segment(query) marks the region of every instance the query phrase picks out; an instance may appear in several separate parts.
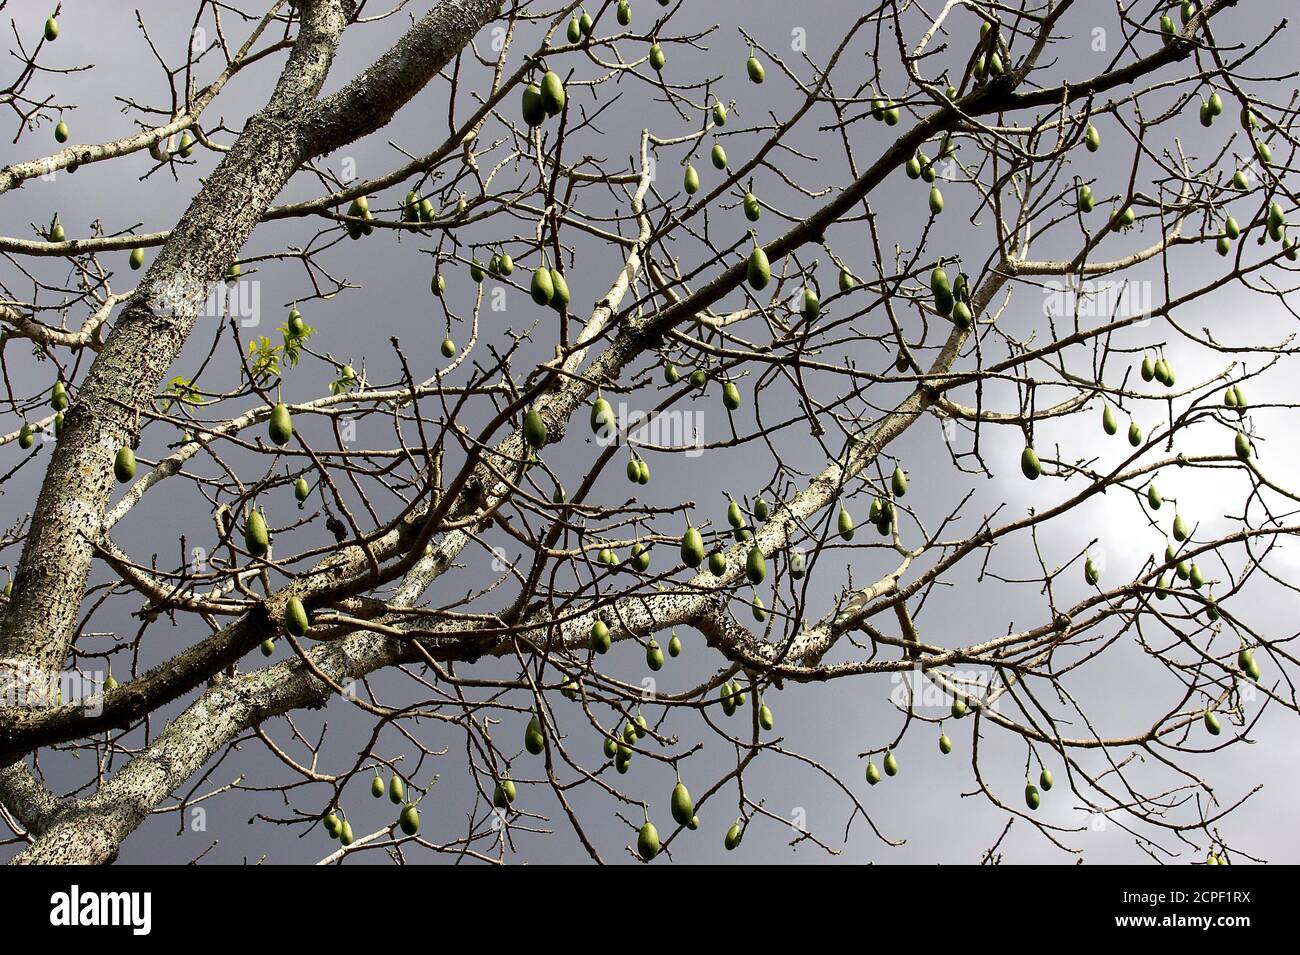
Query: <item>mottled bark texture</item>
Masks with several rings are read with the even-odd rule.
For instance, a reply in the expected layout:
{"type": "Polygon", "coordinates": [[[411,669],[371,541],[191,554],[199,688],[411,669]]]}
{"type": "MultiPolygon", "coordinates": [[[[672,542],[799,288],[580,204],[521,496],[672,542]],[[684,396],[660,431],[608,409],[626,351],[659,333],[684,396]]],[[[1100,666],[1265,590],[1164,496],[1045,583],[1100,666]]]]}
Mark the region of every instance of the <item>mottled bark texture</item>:
{"type": "MultiPolygon", "coordinates": [[[[67,414],[62,437],[54,449],[15,577],[14,598],[0,635],[0,686],[22,674],[57,672],[66,658],[102,520],[113,484],[112,460],[120,446],[132,443],[138,432],[137,412],[152,396],[192,330],[213,283],[220,281],[267,207],[301,163],[343,145],[387,123],[391,116],[450,61],[497,9],[489,0],[448,0],[423,17],[397,45],[347,87],[323,101],[316,100],[354,6],[349,0],[317,0],[299,4],[302,18],[298,38],[267,106],[251,119],[172,232],[130,303],[125,307],[67,414]]],[[[25,684],[40,686],[43,681],[23,677],[25,684]]]]}

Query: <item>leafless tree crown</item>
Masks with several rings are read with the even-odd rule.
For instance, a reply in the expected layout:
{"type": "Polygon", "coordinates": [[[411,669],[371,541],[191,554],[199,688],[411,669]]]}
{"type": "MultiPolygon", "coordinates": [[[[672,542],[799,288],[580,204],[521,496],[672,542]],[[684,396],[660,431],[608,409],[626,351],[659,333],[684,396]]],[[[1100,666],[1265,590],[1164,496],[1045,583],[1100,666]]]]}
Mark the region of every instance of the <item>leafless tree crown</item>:
{"type": "Polygon", "coordinates": [[[1245,741],[1262,717],[1296,712],[1294,636],[1265,610],[1295,602],[1281,545],[1300,528],[1282,444],[1291,438],[1295,198],[1284,180],[1296,153],[1294,73],[1269,67],[1287,39],[1248,2],[880,1],[831,23],[783,24],[775,33],[692,0],[292,2],[194,3],[187,47],[164,44],[145,13],[133,25],[149,96],[120,95],[122,138],[86,143],[67,93],[92,67],[63,52],[82,25],[55,5],[47,23],[0,0],[12,26],[0,100],[9,122],[0,193],[49,207],[41,222],[6,217],[1,238],[0,559],[8,579],[0,614],[0,815],[15,862],[109,861],[149,815],[171,812],[181,830],[209,800],[262,796],[259,824],[306,836],[327,860],[364,852],[502,860],[543,832],[601,861],[655,857],[703,840],[719,857],[746,837],[862,858],[906,838],[878,824],[873,807],[921,746],[949,756],[969,805],[997,815],[988,862],[1011,826],[1030,827],[1072,859],[1092,818],[1103,818],[1158,861],[1249,858],[1221,821],[1255,792],[1253,780],[1220,790],[1207,755],[1245,741]],[[112,161],[123,191],[183,184],[189,207],[161,232],[59,197],[112,161]],[[790,728],[818,692],[887,703],[867,726],[851,722],[857,759],[833,760],[790,728]],[[399,322],[366,267],[418,254],[421,314],[399,322]],[[840,805],[802,820],[764,795],[764,767],[811,780],[840,805]],[[352,79],[340,79],[343,36],[397,37],[352,79]],[[265,103],[241,118],[221,105],[250,83],[265,103]],[[359,169],[352,152],[376,141],[398,160],[359,169]],[[370,795],[393,803],[382,827],[359,824],[370,795]],[[370,336],[359,352],[336,329],[345,314],[370,336]]]}

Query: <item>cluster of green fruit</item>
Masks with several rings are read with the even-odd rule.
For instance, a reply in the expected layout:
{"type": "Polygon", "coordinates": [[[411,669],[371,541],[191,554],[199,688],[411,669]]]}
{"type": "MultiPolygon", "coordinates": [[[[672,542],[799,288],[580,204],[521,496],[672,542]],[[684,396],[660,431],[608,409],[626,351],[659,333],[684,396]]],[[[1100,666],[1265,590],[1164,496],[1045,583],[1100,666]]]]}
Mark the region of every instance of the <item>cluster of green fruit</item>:
{"type": "Polygon", "coordinates": [[[626,774],[629,770],[635,744],[648,733],[648,724],[642,713],[637,713],[634,720],[626,722],[619,738],[606,734],[603,745],[603,751],[606,758],[614,760],[616,770],[621,774],[626,774]]]}
{"type": "MultiPolygon", "coordinates": [[[[936,178],[936,174],[933,163],[924,152],[918,150],[904,165],[905,174],[911,179],[933,184],[936,178]]],[[[955,149],[952,144],[950,135],[945,134],[941,142],[938,154],[935,161],[946,159],[955,154],[955,149]]],[[[938,204],[940,212],[942,209],[942,199],[940,195],[938,204]]]]}
{"type": "MultiPolygon", "coordinates": [[[[1172,18],[1166,13],[1160,17],[1160,29],[1163,41],[1168,44],[1177,36],[1179,32],[1172,18]]],[[[1180,18],[1182,23],[1185,27],[1198,10],[1198,3],[1193,0],[1182,0],[1180,7],[1180,18]]]]}
{"type": "Polygon", "coordinates": [[[566,103],[566,92],[561,78],[553,71],[548,70],[542,77],[540,84],[530,82],[526,85],[522,95],[522,114],[526,124],[530,127],[537,127],[543,124],[547,117],[554,117],[562,111],[566,103]]]}
{"type": "Polygon", "coordinates": [[[346,214],[349,220],[363,220],[361,221],[348,221],[346,225],[347,233],[351,239],[356,240],[364,235],[368,236],[374,233],[374,227],[371,221],[374,217],[370,210],[367,197],[363,195],[353,200],[349,206],[346,214]]]}
{"type": "Polygon", "coordinates": [[[403,833],[409,836],[415,836],[419,829],[419,815],[415,802],[407,802],[404,783],[399,775],[393,774],[386,788],[377,769],[371,784],[371,793],[374,798],[380,798],[387,792],[393,804],[402,805],[397,822],[403,833]]]}
{"type": "Polygon", "coordinates": [[[930,276],[930,288],[934,303],[935,311],[942,316],[950,317],[954,324],[963,329],[969,328],[973,321],[973,313],[971,303],[971,290],[968,276],[963,272],[959,272],[955,281],[950,282],[941,259],[933,269],[930,276]]]}
{"type": "Polygon", "coordinates": [[[1027,781],[1024,794],[1027,807],[1031,810],[1037,810],[1041,803],[1040,786],[1043,794],[1052,788],[1053,782],[1052,772],[1044,767],[1040,774],[1038,787],[1034,785],[1032,781],[1027,781]]]}
{"type": "Polygon", "coordinates": [[[986,21],[981,24],[980,33],[982,51],[976,58],[973,70],[974,79],[978,82],[982,82],[991,77],[1001,76],[1005,72],[1005,67],[1001,57],[1001,50],[1005,48],[1000,33],[993,33],[992,24],[986,21]]]}
{"type": "Polygon", "coordinates": [[[429,224],[434,222],[436,218],[436,213],[429,199],[420,195],[414,190],[409,190],[405,198],[403,204],[402,221],[411,224],[429,224]]]}

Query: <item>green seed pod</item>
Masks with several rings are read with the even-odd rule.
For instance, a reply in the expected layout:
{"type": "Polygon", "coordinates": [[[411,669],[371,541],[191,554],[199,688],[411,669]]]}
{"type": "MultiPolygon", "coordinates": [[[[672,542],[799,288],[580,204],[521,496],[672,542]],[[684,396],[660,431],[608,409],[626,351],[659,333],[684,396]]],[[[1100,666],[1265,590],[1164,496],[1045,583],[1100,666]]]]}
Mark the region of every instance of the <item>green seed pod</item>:
{"type": "Polygon", "coordinates": [[[45,21],[44,28],[44,39],[52,43],[59,35],[59,26],[55,18],[52,16],[45,21]]]}
{"type": "Polygon", "coordinates": [[[846,507],[842,504],[838,514],[837,525],[837,529],[840,537],[846,541],[852,540],[855,529],[853,519],[846,507]]]}
{"type": "Polygon", "coordinates": [[[664,654],[657,641],[652,638],[647,645],[646,654],[646,658],[647,666],[653,671],[659,671],[664,665],[665,660],[664,654]]]}
{"type": "Polygon", "coordinates": [[[1095,208],[1095,202],[1090,188],[1087,184],[1080,186],[1078,192],[1076,205],[1079,211],[1083,213],[1090,213],[1095,208]]]}
{"type": "Polygon", "coordinates": [[[1027,783],[1025,790],[1025,801],[1027,806],[1031,811],[1039,808],[1041,798],[1038,789],[1031,783],[1027,783]]]}
{"type": "Polygon", "coordinates": [[[938,741],[939,749],[942,754],[947,755],[951,753],[953,746],[952,742],[946,734],[941,734],[938,741]]]}
{"type": "Polygon", "coordinates": [[[269,535],[265,520],[260,510],[254,508],[248,517],[245,528],[245,541],[246,549],[255,557],[261,557],[265,555],[269,547],[269,535]]]}
{"type": "Polygon", "coordinates": [[[294,494],[297,501],[302,502],[306,500],[310,493],[310,488],[305,478],[299,476],[294,485],[294,494]]]}
{"type": "Polygon", "coordinates": [[[547,427],[540,414],[534,409],[529,409],[524,418],[523,427],[523,435],[528,445],[535,449],[540,449],[546,444],[548,436],[547,427]]]}
{"type": "Polygon", "coordinates": [[[1153,481],[1148,487],[1147,494],[1147,501],[1152,510],[1158,510],[1161,506],[1163,502],[1162,495],[1153,481]]]}
{"type": "Polygon", "coordinates": [[[1180,542],[1186,540],[1188,536],[1188,530],[1185,522],[1180,514],[1176,514],[1173,522],[1172,529],[1173,536],[1175,540],[1180,542]]]}
{"type": "Polygon", "coordinates": [[[1084,571],[1085,582],[1090,585],[1094,585],[1098,584],[1100,572],[1094,560],[1090,556],[1085,560],[1084,571]]]}
{"type": "Polygon", "coordinates": [[[268,432],[271,441],[278,446],[282,446],[288,443],[292,435],[293,431],[290,412],[287,406],[282,402],[275,405],[270,416],[268,432]]]}
{"type": "Polygon", "coordinates": [[[540,87],[540,94],[542,105],[547,115],[554,116],[559,114],[564,108],[566,101],[565,89],[560,77],[553,71],[548,71],[543,77],[540,87]]]}
{"type": "Polygon", "coordinates": [[[354,834],[350,822],[344,820],[339,829],[338,838],[341,844],[346,847],[351,845],[354,841],[354,834]]]}
{"type": "Polygon", "coordinates": [[[772,711],[765,703],[760,706],[759,713],[759,723],[762,729],[769,731],[773,729],[774,723],[774,717],[772,711]]]}
{"type": "Polygon", "coordinates": [[[892,490],[895,497],[901,497],[905,495],[907,490],[908,485],[906,476],[901,467],[896,465],[892,475],[891,482],[892,490]]]}
{"type": "Polygon", "coordinates": [[[495,787],[493,797],[493,805],[499,809],[508,809],[517,796],[517,790],[513,781],[507,777],[502,779],[495,787]]]}
{"type": "Polygon", "coordinates": [[[531,755],[539,755],[544,751],[545,745],[543,731],[540,721],[537,716],[533,716],[527,726],[524,737],[525,748],[531,755]]]}
{"type": "Polygon", "coordinates": [[[658,42],[654,42],[651,47],[649,53],[649,62],[653,69],[657,71],[661,71],[666,63],[666,57],[658,42]]]}
{"type": "Polygon", "coordinates": [[[1141,446],[1143,439],[1143,435],[1141,429],[1135,421],[1131,421],[1128,431],[1128,440],[1131,446],[1136,447],[1141,446]]]}
{"type": "Polygon", "coordinates": [[[679,779],[671,793],[670,801],[672,818],[680,825],[688,826],[694,814],[694,808],[692,799],[688,789],[679,779]]]}
{"type": "Polygon", "coordinates": [[[762,550],[756,545],[749,550],[746,560],[746,576],[751,584],[758,585],[763,581],[766,572],[765,559],[762,550]]]}
{"type": "Polygon", "coordinates": [[[712,116],[714,124],[718,126],[725,126],[727,119],[727,110],[724,104],[719,101],[715,101],[712,110],[712,116]]]}
{"type": "Polygon", "coordinates": [[[116,454],[114,462],[114,472],[116,479],[119,483],[126,483],[132,480],[135,474],[136,462],[133,451],[129,445],[123,445],[116,454]]]}
{"type": "Polygon", "coordinates": [[[698,568],[704,559],[704,544],[700,532],[693,526],[689,524],[681,540],[680,551],[683,562],[691,568],[698,568]]]}
{"type": "Polygon", "coordinates": [[[721,170],[726,169],[728,164],[727,156],[724,147],[719,143],[715,143],[711,150],[710,156],[712,164],[716,169],[721,170]]]}
{"type": "Polygon", "coordinates": [[[632,16],[632,12],[629,0],[619,0],[616,15],[618,23],[623,26],[628,26],[631,22],[632,16]]]}
{"type": "Polygon", "coordinates": [[[963,717],[967,711],[967,704],[961,698],[955,697],[951,707],[951,713],[954,719],[959,719],[963,717]]]}
{"type": "Polygon", "coordinates": [[[389,797],[391,802],[395,804],[400,804],[404,802],[405,798],[405,788],[403,780],[398,774],[394,773],[390,780],[389,787],[389,797]]]}
{"type": "Polygon", "coordinates": [[[613,431],[617,425],[613,409],[609,402],[602,397],[597,397],[592,405],[591,418],[592,431],[598,434],[602,431],[613,431]]]}
{"type": "Polygon", "coordinates": [[[610,649],[612,642],[611,635],[607,625],[601,620],[596,620],[593,624],[591,630],[590,639],[591,647],[598,653],[602,654],[606,652],[610,649]]]}
{"type": "Polygon", "coordinates": [[[930,287],[935,300],[935,308],[938,313],[946,316],[952,312],[955,302],[946,272],[942,266],[936,266],[932,271],[930,281],[930,287]]]}
{"type": "Polygon", "coordinates": [[[1237,457],[1241,460],[1245,461],[1250,459],[1252,452],[1251,444],[1249,439],[1243,431],[1238,430],[1234,439],[1234,450],[1237,457]]]}
{"type": "Polygon", "coordinates": [[[743,210],[746,217],[751,222],[758,221],[761,216],[761,207],[756,197],[751,193],[747,192],[743,199],[743,210]]]}
{"type": "Polygon", "coordinates": [[[525,86],[522,96],[522,115],[526,124],[530,127],[540,126],[546,119],[546,110],[540,89],[536,84],[530,83],[525,86]]]}
{"type": "Polygon", "coordinates": [[[929,196],[929,208],[931,213],[936,216],[943,212],[944,204],[941,192],[937,186],[932,186],[929,196]]]}
{"type": "Polygon", "coordinates": [[[674,631],[668,645],[669,655],[674,658],[679,656],[683,649],[681,640],[674,631]]]}
{"type": "Polygon", "coordinates": [[[1027,446],[1022,453],[1021,460],[1021,466],[1023,475],[1030,480],[1036,480],[1042,473],[1041,463],[1035,451],[1031,446],[1027,446]]]}
{"type": "Polygon", "coordinates": [[[867,783],[873,786],[877,784],[881,778],[880,773],[874,762],[869,759],[865,771],[865,776],[867,783]]]}
{"type": "Polygon", "coordinates": [[[414,805],[408,804],[402,810],[399,816],[399,825],[403,833],[408,836],[415,836],[419,830],[419,818],[418,811],[414,805]]]}
{"type": "Polygon", "coordinates": [[[743,833],[742,829],[739,823],[735,823],[729,828],[724,838],[724,848],[728,851],[732,851],[740,845],[743,833]]]}
{"type": "Polygon", "coordinates": [[[973,316],[969,307],[964,301],[959,300],[954,303],[952,310],[952,319],[955,325],[964,329],[970,327],[973,321],[973,316]]]}
{"type": "Polygon", "coordinates": [[[1210,710],[1206,710],[1203,717],[1204,726],[1210,734],[1215,736],[1220,735],[1222,727],[1216,714],[1210,710]]]}
{"type": "Polygon", "coordinates": [[[296,637],[302,638],[308,633],[310,626],[310,621],[304,606],[299,598],[295,594],[287,601],[284,620],[284,626],[289,633],[296,637]]]}
{"type": "Polygon", "coordinates": [[[1255,681],[1259,680],[1261,673],[1259,666],[1253,655],[1253,651],[1250,647],[1243,645],[1238,654],[1238,666],[1249,678],[1255,681]]]}
{"type": "Polygon", "coordinates": [[[891,750],[887,750],[883,761],[886,774],[891,777],[897,775],[898,771],[898,764],[896,758],[891,750]]]}
{"type": "Polygon", "coordinates": [[[1117,433],[1118,427],[1118,422],[1113,410],[1109,404],[1105,404],[1103,410],[1102,422],[1104,432],[1108,435],[1113,435],[1117,433]]]}
{"type": "Polygon", "coordinates": [[[687,164],[684,175],[684,188],[688,195],[693,195],[697,193],[700,187],[700,181],[698,173],[692,165],[687,164]]]}
{"type": "Polygon", "coordinates": [[[767,255],[756,242],[748,259],[746,272],[749,285],[756,290],[761,290],[769,283],[771,276],[771,270],[767,255]]]}
{"type": "Polygon", "coordinates": [[[765,76],[765,70],[762,64],[752,53],[747,60],[746,67],[749,78],[754,84],[760,84],[764,82],[765,76]]]}
{"type": "Polygon", "coordinates": [[[809,287],[804,288],[801,310],[801,314],[804,319],[808,321],[813,321],[820,315],[820,301],[813,289],[809,287]]]}
{"type": "Polygon", "coordinates": [[[1101,139],[1099,131],[1090,123],[1085,132],[1085,146],[1089,152],[1095,152],[1099,150],[1101,143],[1101,139]]]}
{"type": "Polygon", "coordinates": [[[530,293],[535,303],[539,305],[548,305],[554,294],[554,283],[549,268],[543,267],[536,268],[530,286],[530,293]]]}
{"type": "Polygon", "coordinates": [[[727,410],[734,411],[740,407],[741,403],[741,396],[737,387],[734,382],[725,382],[723,389],[723,403],[727,410]]]}

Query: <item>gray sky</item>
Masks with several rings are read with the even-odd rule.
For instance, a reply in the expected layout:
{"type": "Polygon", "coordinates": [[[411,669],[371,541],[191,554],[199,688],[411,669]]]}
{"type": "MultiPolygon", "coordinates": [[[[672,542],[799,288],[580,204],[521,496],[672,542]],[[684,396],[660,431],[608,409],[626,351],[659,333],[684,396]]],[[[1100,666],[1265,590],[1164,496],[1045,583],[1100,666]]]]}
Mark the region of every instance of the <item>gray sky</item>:
{"type": "MultiPolygon", "coordinates": [[[[859,816],[844,839],[852,807],[832,783],[809,767],[768,755],[746,773],[746,789],[778,817],[801,819],[846,862],[969,863],[996,840],[1008,817],[978,794],[970,763],[970,720],[945,726],[957,750],[941,757],[933,725],[913,725],[898,752],[901,775],[867,788],[858,754],[896,736],[902,717],[889,701],[897,681],[874,677],[769,693],[785,743],[838,775],[862,801],[888,846],[859,816]]],[[[321,335],[313,344],[367,368],[372,381],[391,381],[397,368],[386,340],[397,335],[419,368],[435,368],[443,329],[428,296],[430,239],[381,237],[331,248],[322,261],[364,289],[302,307],[321,335]]],[[[771,64],[761,89],[744,79],[746,44],[737,23],[807,76],[790,46],[803,36],[810,59],[822,63],[862,5],[840,0],[795,5],[767,0],[688,3],[675,30],[723,24],[695,49],[668,47],[673,77],[721,78],[719,96],[736,102],[725,143],[734,162],[748,157],[759,140],[740,131],[772,114],[785,118],[799,99],[790,82],[771,64]]],[[[167,102],[164,79],[135,22],[121,5],[67,0],[49,65],[93,70],[45,77],[40,87],[65,104],[74,142],[100,142],[130,132],[139,113],[124,114],[122,101],[167,102]]],[[[4,235],[27,238],[57,210],[70,236],[85,235],[95,219],[108,231],[170,227],[216,159],[204,154],[175,181],[142,154],[26,185],[5,197],[4,235]]],[[[1274,862],[1300,862],[1293,715],[1272,706],[1242,746],[1180,761],[1212,783],[1222,805],[1260,789],[1221,829],[1235,847],[1274,862]]],[[[974,494],[955,532],[968,532],[1002,504],[999,522],[1060,500],[1067,492],[1060,481],[1024,482],[1017,463],[1024,436],[1015,428],[983,428],[980,444],[993,479],[954,469],[938,421],[927,417],[888,449],[910,472],[909,503],[934,527],[968,491],[974,494]]],[[[313,862],[333,848],[322,834],[271,823],[288,815],[281,796],[243,792],[206,801],[206,832],[179,828],[175,813],[157,816],[124,844],[123,862],[182,862],[217,842],[205,862],[313,862]]],[[[978,579],[981,561],[968,559],[926,602],[917,622],[932,643],[971,641],[1042,623],[1048,612],[1039,586],[978,579]]],[[[1099,733],[1139,732],[1179,699],[1174,677],[1144,661],[1129,637],[1068,685],[1099,733]]],[[[1109,582],[1124,579],[1164,545],[1137,503],[1112,494],[1047,527],[1036,542],[1050,563],[1064,562],[1090,542],[1109,582]]],[[[724,520],[723,489],[749,494],[774,472],[766,448],[754,446],[687,459],[652,458],[656,477],[645,498],[660,505],[689,499],[716,524],[724,520]]],[[[337,174],[377,175],[403,161],[400,149],[422,153],[446,127],[446,83],[437,80],[380,133],[322,161],[337,174]]],[[[1149,862],[1120,818],[1098,821],[1068,788],[1059,758],[1050,758],[1058,783],[1037,814],[1041,821],[1078,830],[1058,837],[1090,863],[1149,862]]],[[[207,504],[189,489],[159,486],[155,501],[117,527],[113,538],[143,563],[155,552],[170,567],[179,532],[210,533],[207,504]]],[[[1184,328],[1210,327],[1225,343],[1277,342],[1295,329],[1276,301],[1227,287],[1179,312],[1184,328]]],[[[449,754],[422,767],[417,780],[439,772],[442,779],[421,805],[424,834],[449,839],[462,828],[471,800],[461,732],[427,721],[417,728],[426,746],[449,754]]],[[[602,114],[586,149],[615,168],[635,152],[642,127],[668,137],[686,131],[680,119],[641,82],[623,81],[619,104],[602,114]]],[[[1050,55],[1049,81],[1083,78],[1103,69],[1122,42],[1111,3],[1078,3],[1050,55]]],[[[1164,495],[1213,532],[1240,511],[1245,479],[1200,472],[1161,476],[1164,495]]],[[[992,219],[975,211],[970,190],[947,186],[942,242],[976,274],[991,248],[992,219]]],[[[839,188],[850,179],[837,136],[817,131],[823,112],[795,139],[804,157],[783,159],[781,167],[810,189],[839,188]]],[[[369,737],[370,723],[337,700],[324,711],[294,717],[308,739],[329,724],[323,769],[342,772],[369,737]]],[[[888,241],[914,248],[927,194],[899,172],[870,197],[888,241]]],[[[549,816],[551,836],[518,834],[509,857],[523,861],[581,861],[585,856],[547,792],[527,786],[527,807],[549,816]]],[[[894,563],[879,549],[830,552],[811,589],[810,615],[824,614],[848,576],[860,586],[894,563]]],[[[1036,447],[1068,446],[1068,457],[1116,461],[1122,439],[1102,435],[1098,410],[1038,427],[1036,447]]],[[[1107,118],[1100,154],[1073,153],[1068,176],[1095,178],[1098,197],[1122,188],[1134,161],[1128,135],[1107,118]]],[[[1002,798],[1019,807],[1027,753],[1020,738],[987,731],[980,741],[981,777],[1002,798]]],[[[829,856],[770,820],[758,820],[729,861],[816,863],[829,856]]],[[[618,268],[617,251],[571,232],[579,262],[566,264],[576,310],[604,295],[618,268]]],[[[587,787],[572,795],[607,859],[622,860],[635,835],[614,813],[640,817],[587,787]]],[[[1163,341],[1183,383],[1221,372],[1228,359],[1157,326],[1128,332],[1124,347],[1163,341]]],[[[1278,637],[1293,634],[1297,595],[1271,584],[1242,595],[1234,607],[1256,631],[1278,637]]],[[[253,787],[288,783],[290,776],[256,740],[227,758],[196,788],[199,793],[242,777],[253,787]]],[[[407,18],[349,30],[326,87],[335,90],[390,44],[407,18]]],[[[716,861],[736,806],[734,784],[702,814],[702,831],[674,843],[676,861],[716,861]]],[[[191,26],[192,4],[144,0],[136,4],[158,50],[179,63],[191,26]]],[[[236,128],[265,100],[275,69],[258,68],[236,78],[203,119],[236,128]]],[[[258,273],[264,332],[272,335],[289,303],[310,293],[301,268],[273,263],[258,273]]],[[[1245,4],[1217,28],[1220,44],[1257,44],[1291,5],[1272,0],[1245,4]]],[[[671,771],[640,759],[623,781],[667,831],[671,771]]],[[[1076,859],[1020,820],[1000,845],[1011,863],[1069,863],[1076,859]]],[[[1046,338],[1045,291],[1020,287],[998,322],[1008,334],[1046,338]]],[[[719,660],[684,630],[687,652],[658,675],[662,686],[675,692],[710,674],[719,660]]],[[[446,600],[490,578],[491,554],[472,548],[428,599],[446,600]]],[[[734,760],[734,753],[709,734],[704,750],[683,763],[683,777],[699,790],[734,760]]],[[[1019,534],[998,548],[987,569],[1009,580],[1036,573],[1030,538],[1019,534]]],[[[497,342],[539,317],[524,295],[513,294],[504,313],[483,312],[484,338],[497,342]]],[[[315,226],[292,220],[260,227],[243,254],[254,255],[305,241],[315,226]]],[[[4,367],[17,394],[47,387],[50,370],[10,343],[4,367]]],[[[1202,131],[1189,111],[1178,144],[1195,161],[1208,162],[1237,124],[1202,131]]],[[[151,629],[141,663],[150,665],[201,635],[190,622],[151,629]]],[[[345,802],[359,834],[391,821],[390,803],[371,800],[361,779],[345,802]]],[[[3,489],[5,525],[31,507],[45,455],[3,489]]],[[[867,275],[870,265],[864,225],[837,226],[826,238],[836,253],[867,275]]],[[[1209,247],[1180,249],[1172,281],[1191,288],[1222,263],[1209,247]]],[[[754,190],[794,221],[816,206],[767,172],[754,190]]],[[[577,426],[550,465],[575,479],[594,453],[577,426]]],[[[825,462],[816,445],[798,428],[783,433],[782,456],[812,472],[825,462]]],[[[851,128],[858,161],[869,162],[893,139],[885,126],[867,121],[851,128]]],[[[0,163],[42,155],[54,146],[47,126],[13,144],[9,123],[0,163]]],[[[849,345],[823,357],[882,371],[893,358],[876,347],[849,345]]],[[[46,755],[41,767],[65,789],[85,783],[86,762],[46,755]]],[[[1152,792],[1186,782],[1147,756],[1128,768],[1152,792]]],[[[973,38],[974,19],[960,12],[942,63],[955,70],[973,38]]],[[[33,39],[49,5],[20,0],[8,7],[25,39],[33,39]]],[[[96,616],[94,631],[134,632],[129,598],[96,616]]],[[[698,405],[708,440],[730,434],[714,389],[698,405]]],[[[1289,393],[1285,361],[1250,389],[1254,404],[1289,393]]],[[[640,652],[627,645],[608,660],[611,673],[638,682],[645,674],[640,652]]],[[[325,384],[320,370],[287,375],[286,399],[314,398],[325,384]]],[[[724,244],[749,226],[735,210],[712,215],[710,239],[724,244]]],[[[1260,458],[1270,473],[1294,473],[1294,451],[1265,441],[1260,458]]],[[[679,190],[681,150],[667,149],[658,159],[664,194],[679,190]]],[[[571,750],[597,764],[600,744],[569,715],[571,750]]],[[[868,63],[858,42],[839,72],[837,90],[865,78],[868,63]]],[[[1041,259],[1073,253],[1080,236],[1066,228],[1033,251],[1041,259]]],[[[172,373],[185,375],[202,360],[211,337],[201,327],[172,373]]],[[[1252,76],[1287,70],[1286,37],[1264,53],[1252,76]]],[[[596,498],[617,503],[629,495],[619,467],[601,479],[596,498]]],[[[385,674],[375,681],[389,703],[412,699],[411,681],[385,674]]],[[[1163,297],[1158,264],[1134,272],[1137,296],[1163,297]]],[[[468,277],[455,269],[448,297],[463,316],[472,302],[468,277]]],[[[1158,233],[1151,227],[1113,240],[1116,255],[1151,244],[1158,233]]],[[[1222,431],[1196,431],[1179,450],[1222,449],[1222,431]]],[[[1269,559],[1284,580],[1295,571],[1295,547],[1285,542],[1269,559]]],[[[322,190],[313,177],[298,176],[281,200],[313,197],[322,190]]],[[[994,384],[983,399],[999,411],[1015,410],[1015,392],[994,384]]],[[[18,297],[32,294],[10,261],[0,257],[0,275],[18,297]]],[[[1160,861],[1190,861],[1189,848],[1162,834],[1160,861]]],[[[906,393],[905,386],[881,386],[869,395],[874,406],[887,407],[906,393]]],[[[1261,411],[1255,423],[1263,435],[1283,433],[1282,412],[1261,411]]],[[[766,397],[765,421],[790,413],[790,394],[766,397]]],[[[388,732],[377,749],[391,758],[411,751],[400,735],[388,732]]],[[[1086,593],[1077,565],[1062,582],[1068,604],[1086,593]]],[[[1136,414],[1148,430],[1167,412],[1147,401],[1136,414]]],[[[674,714],[667,729],[694,740],[693,721],[674,714]]],[[[660,12],[652,0],[635,0],[636,25],[660,12]]],[[[835,271],[816,249],[823,292],[833,287],[835,271]]],[[[123,254],[108,257],[122,288],[130,282],[123,254]]],[[[823,399],[843,392],[839,378],[812,385],[823,399]]],[[[140,454],[155,454],[168,436],[150,430],[140,454]]],[[[758,227],[766,240],[785,227],[768,212],[758,227]]],[[[36,269],[44,279],[63,279],[60,265],[47,260],[36,269]]],[[[537,39],[531,32],[513,48],[512,68],[537,39]]],[[[485,71],[471,66],[461,82],[481,90],[485,71]]],[[[695,162],[708,186],[716,175],[703,152],[695,162]]],[[[528,354],[550,355],[549,326],[528,354]]],[[[468,241],[501,239],[500,220],[468,241]]],[[[593,94],[571,87],[571,99],[590,109],[593,94]]],[[[288,522],[295,512],[281,501],[271,519],[288,522]]],[[[281,743],[288,739],[283,720],[266,726],[281,743]]],[[[866,498],[857,498],[858,520],[867,533],[866,498]]],[[[226,24],[233,45],[245,32],[233,19],[226,24]]],[[[1284,103],[1288,90],[1277,84],[1264,95],[1284,103]]],[[[685,262],[698,261],[699,245],[685,242],[685,262]]],[[[592,69],[572,57],[565,65],[588,77],[592,69]]],[[[753,424],[750,390],[739,421],[753,424]]],[[[18,562],[12,548],[0,556],[6,571],[18,562]]],[[[499,730],[512,739],[523,730],[509,721],[499,730]]],[[[17,450],[0,449],[8,471],[17,450]]],[[[315,527],[294,541],[320,540],[315,527]]],[[[896,53],[884,68],[898,78],[896,53]]],[[[1159,150],[1175,146],[1162,129],[1159,150]]]]}

